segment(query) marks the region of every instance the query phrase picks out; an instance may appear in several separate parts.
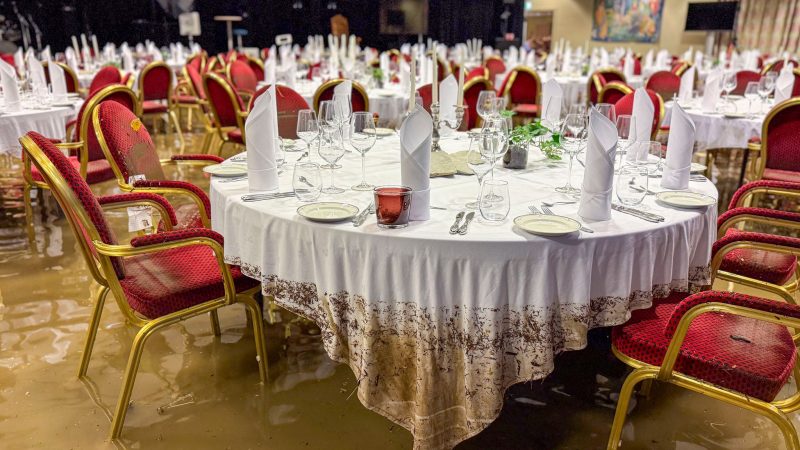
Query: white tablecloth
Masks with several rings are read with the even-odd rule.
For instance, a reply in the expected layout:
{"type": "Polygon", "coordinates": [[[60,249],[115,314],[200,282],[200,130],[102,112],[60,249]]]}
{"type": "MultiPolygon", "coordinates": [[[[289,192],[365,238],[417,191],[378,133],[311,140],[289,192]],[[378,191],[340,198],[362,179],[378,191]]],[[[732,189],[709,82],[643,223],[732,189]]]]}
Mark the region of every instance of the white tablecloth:
{"type": "MultiPolygon", "coordinates": [[[[694,122],[696,127],[696,146],[697,150],[734,148],[738,149],[747,148],[748,141],[752,138],[761,136],[763,121],[766,114],[757,114],[752,117],[726,117],[723,112],[705,113],[701,111],[699,100],[693,100],[687,104],[685,110],[694,122]]],[[[731,103],[736,104],[736,111],[741,114],[748,111],[748,102],[743,99],[738,99],[731,103]]],[[[672,102],[666,102],[665,107],[665,117],[664,124],[669,125],[671,116],[672,102]]],[[[733,112],[733,107],[721,100],[717,110],[733,112]]],[[[761,102],[753,102],[753,112],[761,111],[761,102]]]]}
{"type": "Polygon", "coordinates": [[[21,136],[30,131],[35,131],[49,138],[64,139],[66,123],[76,117],[82,103],[82,100],[76,100],[73,107],[62,106],[43,109],[36,109],[24,108],[20,111],[12,113],[6,112],[0,113],[0,154],[6,153],[18,157],[21,153],[21,146],[18,140],[21,136]]]}
{"type": "MultiPolygon", "coordinates": [[[[308,222],[295,213],[300,203],[294,198],[246,203],[239,198],[247,192],[247,181],[227,183],[211,181],[212,227],[224,235],[226,261],[241,265],[246,274],[260,280],[280,305],[314,320],[320,327],[327,352],[333,359],[348,364],[359,379],[358,396],[363,404],[413,432],[416,448],[448,448],[486,428],[501,411],[504,390],[514,383],[543,378],[553,370],[554,356],[561,351],[584,348],[589,328],[624,323],[634,309],[650,307],[652,299],[708,282],[708,264],[716,230],[716,208],[680,210],[657,204],[651,195],[645,202],[649,211],[666,216],[666,222],[655,224],[615,212],[608,222],[586,223],[596,232],[549,238],[529,235],[513,226],[512,218],[528,213],[527,206],[543,200],[565,200],[552,189],[565,181],[566,165],[539,159],[520,172],[498,168],[494,177],[510,181],[511,210],[506,222],[494,226],[475,219],[466,237],[447,234],[456,213],[477,196],[478,185],[473,175],[431,179],[431,206],[448,207],[447,211],[431,209],[431,221],[414,223],[402,230],[381,230],[372,216],[358,229],[349,223],[329,225],[308,222]]],[[[399,139],[395,136],[383,139],[367,156],[367,182],[382,184],[399,183],[399,139]]],[[[353,186],[360,178],[359,156],[352,152],[343,159],[336,179],[339,186],[353,186]]],[[[320,199],[366,206],[373,194],[349,191],[320,199]]],[[[443,140],[445,151],[465,150],[468,144],[464,138],[443,140]]],[[[291,190],[292,168],[288,166],[280,178],[280,191],[291,190]]],[[[692,182],[689,188],[717,197],[713,184],[692,182]]],[[[557,212],[576,218],[577,205],[555,206],[557,212]]],[[[574,183],[580,184],[582,170],[575,163],[574,183]]]]}

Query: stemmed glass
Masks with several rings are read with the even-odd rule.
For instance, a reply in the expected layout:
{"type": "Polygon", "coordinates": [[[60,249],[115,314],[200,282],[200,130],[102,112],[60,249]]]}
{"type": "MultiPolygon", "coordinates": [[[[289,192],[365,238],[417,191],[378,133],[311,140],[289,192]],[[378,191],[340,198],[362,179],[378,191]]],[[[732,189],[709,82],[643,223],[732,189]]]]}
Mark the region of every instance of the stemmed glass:
{"type": "Polygon", "coordinates": [[[758,90],[759,97],[761,98],[762,104],[761,112],[763,112],[764,107],[767,103],[768,98],[774,88],[775,84],[775,78],[770,76],[768,74],[761,77],[759,81],[758,90]]]}
{"type": "Polygon", "coordinates": [[[736,89],[737,83],[737,77],[735,72],[726,72],[723,77],[722,90],[725,94],[726,103],[731,101],[729,97],[731,92],[736,89]]]}
{"type": "Polygon", "coordinates": [[[497,96],[495,90],[484,90],[479,93],[478,99],[476,105],[476,111],[478,115],[482,120],[486,121],[492,113],[493,106],[493,101],[497,96]]]}
{"type": "Polygon", "coordinates": [[[564,112],[564,108],[561,108],[561,97],[550,97],[550,101],[544,106],[544,110],[542,116],[542,123],[552,130],[559,130],[563,122],[565,116],[564,112]],[[559,113],[557,117],[551,117],[556,109],[558,109],[559,113]]]}
{"type": "Polygon", "coordinates": [[[366,154],[374,145],[376,141],[376,132],[372,113],[368,112],[355,112],[351,120],[350,137],[350,143],[353,148],[361,154],[362,166],[362,178],[361,183],[352,187],[353,190],[360,191],[372,190],[374,187],[366,182],[365,173],[365,160],[366,154]]]}
{"type": "Polygon", "coordinates": [[[494,179],[493,172],[494,166],[497,160],[503,157],[508,147],[508,141],[509,133],[507,120],[504,118],[487,118],[484,124],[479,137],[480,140],[481,152],[492,160],[492,167],[490,173],[490,178],[494,179]]]}
{"type": "MultiPolygon", "coordinates": [[[[476,176],[480,188],[485,175],[491,171],[494,164],[492,159],[486,156],[482,151],[482,146],[480,142],[475,143],[475,139],[470,139],[470,147],[467,156],[467,164],[473,171],[476,176]]],[[[480,191],[476,201],[467,203],[464,207],[475,210],[479,208],[480,202],[480,191]]]]}
{"type": "Polygon", "coordinates": [[[616,126],[618,134],[618,143],[617,152],[620,156],[620,168],[624,163],[624,156],[636,139],[636,126],[634,117],[630,115],[621,115],[617,117],[616,126]]]}
{"type": "Polygon", "coordinates": [[[491,118],[501,118],[501,112],[505,110],[507,102],[507,99],[504,97],[495,97],[491,102],[491,118]]]}
{"type": "Polygon", "coordinates": [[[345,127],[349,128],[351,118],[353,113],[352,109],[351,96],[348,94],[334,94],[332,99],[334,103],[335,116],[335,123],[337,124],[342,142],[343,144],[346,138],[345,133],[345,127]]]}
{"type": "Polygon", "coordinates": [[[568,171],[568,175],[566,183],[563,187],[558,187],[554,190],[558,192],[573,195],[580,193],[580,189],[576,188],[571,185],[571,176],[573,163],[573,159],[579,154],[583,147],[583,138],[586,125],[585,116],[578,114],[569,114],[562,125],[560,141],[562,147],[569,156],[568,171]]]}
{"type": "Polygon", "coordinates": [[[748,82],[745,90],[744,95],[748,102],[747,116],[751,118],[755,115],[752,112],[752,104],[754,100],[758,99],[759,95],[759,86],[760,82],[748,82]]]}
{"type": "Polygon", "coordinates": [[[616,123],[616,112],[614,104],[604,103],[599,103],[594,106],[597,110],[599,112],[606,117],[613,123],[616,123]]]}
{"type": "Polygon", "coordinates": [[[317,118],[315,111],[310,109],[306,109],[298,111],[298,119],[296,128],[296,132],[298,136],[306,145],[309,158],[311,157],[311,143],[319,137],[320,130],[319,129],[317,118]]]}
{"type": "Polygon", "coordinates": [[[329,194],[338,194],[344,192],[344,189],[335,186],[335,171],[337,167],[336,163],[343,157],[345,152],[344,145],[340,145],[336,142],[336,138],[331,134],[330,145],[323,145],[319,147],[319,156],[328,163],[327,167],[329,167],[331,175],[331,182],[330,186],[322,188],[322,192],[329,194]]]}
{"type": "MultiPolygon", "coordinates": [[[[320,145],[319,150],[320,156],[322,153],[322,147],[326,145],[332,147],[336,145],[334,136],[339,129],[338,127],[334,101],[321,101],[318,119],[318,126],[321,128],[322,134],[325,138],[325,145],[320,145]]],[[[334,169],[342,167],[335,164],[327,164],[320,167],[327,168],[332,168],[334,169]]]]}

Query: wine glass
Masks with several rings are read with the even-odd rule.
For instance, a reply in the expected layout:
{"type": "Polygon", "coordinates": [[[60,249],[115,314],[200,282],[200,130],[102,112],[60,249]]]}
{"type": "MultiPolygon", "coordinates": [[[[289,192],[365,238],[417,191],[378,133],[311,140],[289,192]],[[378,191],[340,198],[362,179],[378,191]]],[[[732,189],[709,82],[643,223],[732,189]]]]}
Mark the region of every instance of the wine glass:
{"type": "Polygon", "coordinates": [[[302,162],[295,164],[293,176],[293,187],[295,195],[300,202],[312,202],[317,200],[320,196],[322,185],[322,180],[320,167],[317,163],[307,162],[302,162]]]}
{"type": "Polygon", "coordinates": [[[327,187],[322,188],[322,193],[333,194],[338,194],[344,192],[344,189],[335,186],[335,171],[337,167],[337,162],[343,157],[345,152],[344,145],[339,145],[336,141],[334,134],[331,134],[331,138],[326,145],[321,145],[319,148],[319,156],[328,163],[327,167],[330,169],[331,177],[331,184],[327,187]]]}
{"type": "Polygon", "coordinates": [[[585,104],[581,103],[571,104],[570,106],[568,114],[575,114],[585,116],[589,115],[588,114],[587,107],[585,104]]]}
{"type": "Polygon", "coordinates": [[[510,210],[510,199],[508,187],[508,181],[502,180],[483,180],[481,187],[481,191],[479,203],[479,210],[484,220],[491,222],[501,222],[505,220],[510,210]]]}
{"type": "Polygon", "coordinates": [[[351,120],[350,137],[350,143],[353,148],[361,154],[362,178],[361,183],[352,187],[353,190],[360,191],[372,190],[374,187],[366,182],[365,169],[365,160],[366,154],[374,145],[376,141],[376,132],[372,113],[368,112],[355,112],[351,120]]]}
{"type": "Polygon", "coordinates": [[[643,201],[648,190],[648,184],[649,178],[647,168],[636,166],[627,166],[620,169],[616,182],[616,196],[623,205],[632,206],[638,205],[643,201]]]}
{"type": "Polygon", "coordinates": [[[621,115],[617,117],[616,126],[618,134],[618,141],[617,152],[620,156],[620,167],[623,165],[624,161],[623,157],[636,139],[636,131],[635,118],[630,115],[621,115]]]}
{"type": "Polygon", "coordinates": [[[580,189],[576,188],[571,185],[571,176],[573,163],[573,159],[579,154],[583,147],[583,133],[586,126],[585,116],[578,114],[569,114],[564,121],[561,130],[560,142],[562,147],[569,156],[568,171],[568,175],[566,183],[563,187],[557,187],[554,191],[558,192],[573,195],[580,193],[580,189]]]}
{"type": "MultiPolygon", "coordinates": [[[[327,145],[334,145],[335,142],[334,135],[339,129],[337,122],[335,104],[333,100],[326,101],[321,101],[318,118],[318,125],[321,129],[326,141],[327,145]]],[[[333,166],[327,165],[323,165],[322,168],[330,168],[333,166]]],[[[332,168],[339,168],[342,166],[335,166],[332,168]]],[[[322,145],[320,147],[321,150],[322,145]]]]}
{"type": "Polygon", "coordinates": [[[616,114],[615,105],[607,103],[599,103],[594,106],[596,110],[609,119],[612,123],[616,123],[616,114]]]}
{"type": "Polygon", "coordinates": [[[478,99],[476,105],[476,111],[479,117],[484,121],[488,119],[492,112],[493,101],[497,96],[495,90],[484,90],[479,93],[478,99]]]}
{"type": "Polygon", "coordinates": [[[492,160],[492,167],[490,173],[490,178],[494,180],[493,172],[494,166],[497,160],[503,157],[508,147],[508,138],[509,136],[508,123],[505,118],[487,118],[480,133],[479,139],[482,153],[492,160]]]}
{"type": "Polygon", "coordinates": [[[319,129],[317,118],[315,111],[310,109],[305,109],[298,111],[298,119],[296,128],[296,132],[298,136],[306,145],[309,158],[311,155],[311,142],[318,138],[320,130],[319,129]]]}
{"type": "Polygon", "coordinates": [[[552,130],[559,130],[565,116],[564,113],[564,108],[561,107],[561,97],[552,96],[544,107],[542,118],[542,123],[552,130]],[[559,114],[555,114],[557,110],[559,114]]]}
{"type": "Polygon", "coordinates": [[[759,95],[759,82],[748,82],[745,90],[744,95],[748,102],[748,108],[747,113],[748,117],[753,117],[752,109],[752,105],[753,101],[758,99],[759,95]]]}
{"type": "Polygon", "coordinates": [[[507,99],[504,97],[495,97],[491,102],[491,118],[497,118],[501,117],[501,112],[505,110],[507,102],[507,99]]]}
{"type": "Polygon", "coordinates": [[[274,154],[276,166],[280,174],[282,166],[285,162],[285,146],[282,138],[278,137],[274,139],[275,144],[274,148],[276,153],[274,154]]]}
{"type": "Polygon", "coordinates": [[[346,132],[349,132],[349,127],[353,112],[352,109],[351,96],[348,94],[337,94],[335,93],[332,99],[335,106],[335,121],[337,125],[342,142],[343,143],[347,140],[346,132]]]}
{"type": "Polygon", "coordinates": [[[764,107],[767,103],[767,100],[771,92],[774,87],[774,79],[769,77],[765,75],[760,78],[758,88],[758,94],[761,100],[761,106],[760,111],[763,112],[764,107]]]}
{"type": "Polygon", "coordinates": [[[731,102],[729,97],[731,92],[736,89],[737,85],[737,77],[735,72],[726,72],[723,77],[722,90],[725,94],[726,102],[731,102]]]}
{"type": "MultiPolygon", "coordinates": [[[[474,139],[470,139],[470,147],[467,156],[467,164],[473,171],[476,176],[480,189],[484,178],[491,170],[494,164],[492,159],[483,154],[481,144],[474,139]]],[[[464,207],[475,210],[479,208],[480,202],[480,191],[476,201],[467,203],[464,207]]]]}

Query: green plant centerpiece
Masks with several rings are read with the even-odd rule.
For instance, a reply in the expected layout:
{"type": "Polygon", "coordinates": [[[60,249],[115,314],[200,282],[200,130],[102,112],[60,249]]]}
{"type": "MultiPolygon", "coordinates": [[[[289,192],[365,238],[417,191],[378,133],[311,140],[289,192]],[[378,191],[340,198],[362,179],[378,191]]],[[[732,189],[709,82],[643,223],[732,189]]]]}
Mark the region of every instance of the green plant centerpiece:
{"type": "Polygon", "coordinates": [[[384,80],[384,74],[381,68],[377,67],[376,67],[372,69],[372,77],[375,83],[378,88],[383,88],[384,80]]]}
{"type": "MultiPolygon", "coordinates": [[[[548,160],[561,160],[561,156],[562,150],[560,144],[560,135],[558,131],[552,130],[542,123],[540,119],[536,119],[528,124],[521,125],[513,128],[509,136],[509,148],[504,158],[504,166],[511,168],[524,168],[527,163],[528,146],[535,143],[548,160]]],[[[504,117],[511,117],[514,113],[510,111],[506,111],[502,113],[504,117]]]]}

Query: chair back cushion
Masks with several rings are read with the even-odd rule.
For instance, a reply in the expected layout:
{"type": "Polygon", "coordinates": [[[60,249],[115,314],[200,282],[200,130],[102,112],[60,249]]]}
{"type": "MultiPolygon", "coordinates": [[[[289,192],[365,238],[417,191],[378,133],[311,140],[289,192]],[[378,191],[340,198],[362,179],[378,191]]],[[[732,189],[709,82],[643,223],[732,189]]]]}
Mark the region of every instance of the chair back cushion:
{"type": "Polygon", "coordinates": [[[417,93],[419,94],[422,99],[423,107],[430,114],[430,108],[432,101],[432,84],[426,84],[417,89],[417,93]]]}
{"type": "Polygon", "coordinates": [[[140,77],[139,84],[140,94],[144,100],[169,100],[171,88],[172,76],[172,71],[164,62],[153,62],[144,68],[140,77]]]}
{"type": "MultiPolygon", "coordinates": [[[[353,112],[359,112],[368,111],[369,107],[369,100],[365,90],[357,82],[353,81],[352,84],[351,103],[353,112]]],[[[332,80],[320,86],[315,94],[314,103],[314,107],[315,111],[319,112],[319,104],[323,101],[332,100],[334,92],[334,88],[344,80],[340,79],[336,80],[332,80]]]]}
{"type": "Polygon", "coordinates": [[[147,180],[164,180],[165,176],[156,150],[150,135],[140,119],[131,110],[116,102],[108,101],[102,103],[96,108],[94,113],[99,123],[97,133],[101,145],[105,147],[106,152],[110,155],[109,162],[117,168],[115,172],[121,175],[120,183],[128,183],[130,175],[144,175],[147,180]]]}
{"type": "Polygon", "coordinates": [[[744,70],[736,72],[737,85],[735,89],[729,94],[734,95],[744,95],[748,82],[759,82],[761,75],[759,72],[744,70]]]}
{"type": "Polygon", "coordinates": [[[618,81],[613,81],[605,84],[605,85],[598,96],[598,102],[605,103],[614,104],[624,96],[631,93],[633,90],[630,86],[618,81]]]}
{"type": "Polygon", "coordinates": [[[524,68],[515,68],[509,74],[504,82],[505,86],[501,88],[499,95],[507,95],[511,104],[538,104],[538,100],[540,95],[541,85],[538,75],[531,70],[524,68]]]}
{"type": "Polygon", "coordinates": [[[116,67],[110,66],[106,66],[99,70],[95,75],[91,83],[88,91],[89,95],[102,88],[108,85],[114,84],[118,84],[122,82],[121,73],[116,67]]]}
{"type": "Polygon", "coordinates": [[[766,124],[766,168],[787,171],[800,172],[800,103],[781,107],[780,104],[774,108],[782,108],[769,118],[766,124]]]}
{"type": "Polygon", "coordinates": [[[229,77],[233,85],[238,91],[255,92],[257,88],[258,80],[255,73],[247,62],[240,60],[235,60],[230,62],[229,73],[229,77]]]}
{"type": "Polygon", "coordinates": [[[118,84],[114,84],[103,88],[90,94],[79,110],[77,117],[73,141],[77,141],[82,139],[82,130],[86,130],[85,138],[86,136],[85,148],[88,149],[88,161],[93,161],[105,159],[105,156],[98,142],[92,121],[92,112],[88,109],[106,102],[112,102],[116,103],[130,111],[134,111],[137,106],[137,100],[132,92],[128,89],[122,90],[116,90],[111,86],[123,86],[118,84]]]}
{"type": "Polygon", "coordinates": [[[214,113],[216,121],[216,125],[220,127],[227,127],[238,126],[237,113],[245,108],[242,100],[228,80],[216,74],[207,73],[204,77],[206,95],[214,113]]]}
{"type": "Polygon", "coordinates": [[[477,103],[480,92],[484,90],[491,90],[492,86],[491,82],[485,78],[476,78],[465,84],[464,91],[464,102],[467,108],[465,115],[466,130],[473,129],[476,125],[479,117],[476,111],[477,103]]]}
{"type": "Polygon", "coordinates": [[[265,81],[265,76],[264,67],[256,59],[248,58],[247,62],[249,66],[255,75],[258,82],[265,81]]]}
{"type": "Polygon", "coordinates": [[[490,57],[485,61],[484,65],[489,73],[489,80],[491,81],[495,80],[498,75],[505,73],[506,69],[505,63],[498,57],[490,57]]]}
{"type": "Polygon", "coordinates": [[[651,75],[646,84],[647,89],[654,91],[660,95],[662,99],[669,100],[678,93],[680,86],[680,77],[668,71],[658,71],[651,75]]]}
{"type": "Polygon", "coordinates": [[[479,77],[483,77],[488,79],[489,75],[489,71],[484,67],[477,67],[470,70],[466,75],[466,81],[469,81],[475,78],[479,77]]]}
{"type": "Polygon", "coordinates": [[[206,96],[203,84],[201,72],[191,65],[186,65],[185,68],[186,74],[192,87],[194,90],[197,98],[205,100],[206,96]]]}
{"type": "MultiPolygon", "coordinates": [[[[281,85],[276,85],[276,103],[278,114],[278,120],[279,136],[288,139],[297,139],[297,123],[298,113],[300,110],[309,109],[309,105],[301,95],[289,87],[281,85]]],[[[263,94],[271,85],[267,85],[257,90],[251,99],[248,106],[248,110],[252,109],[255,100],[263,94]]]]}

